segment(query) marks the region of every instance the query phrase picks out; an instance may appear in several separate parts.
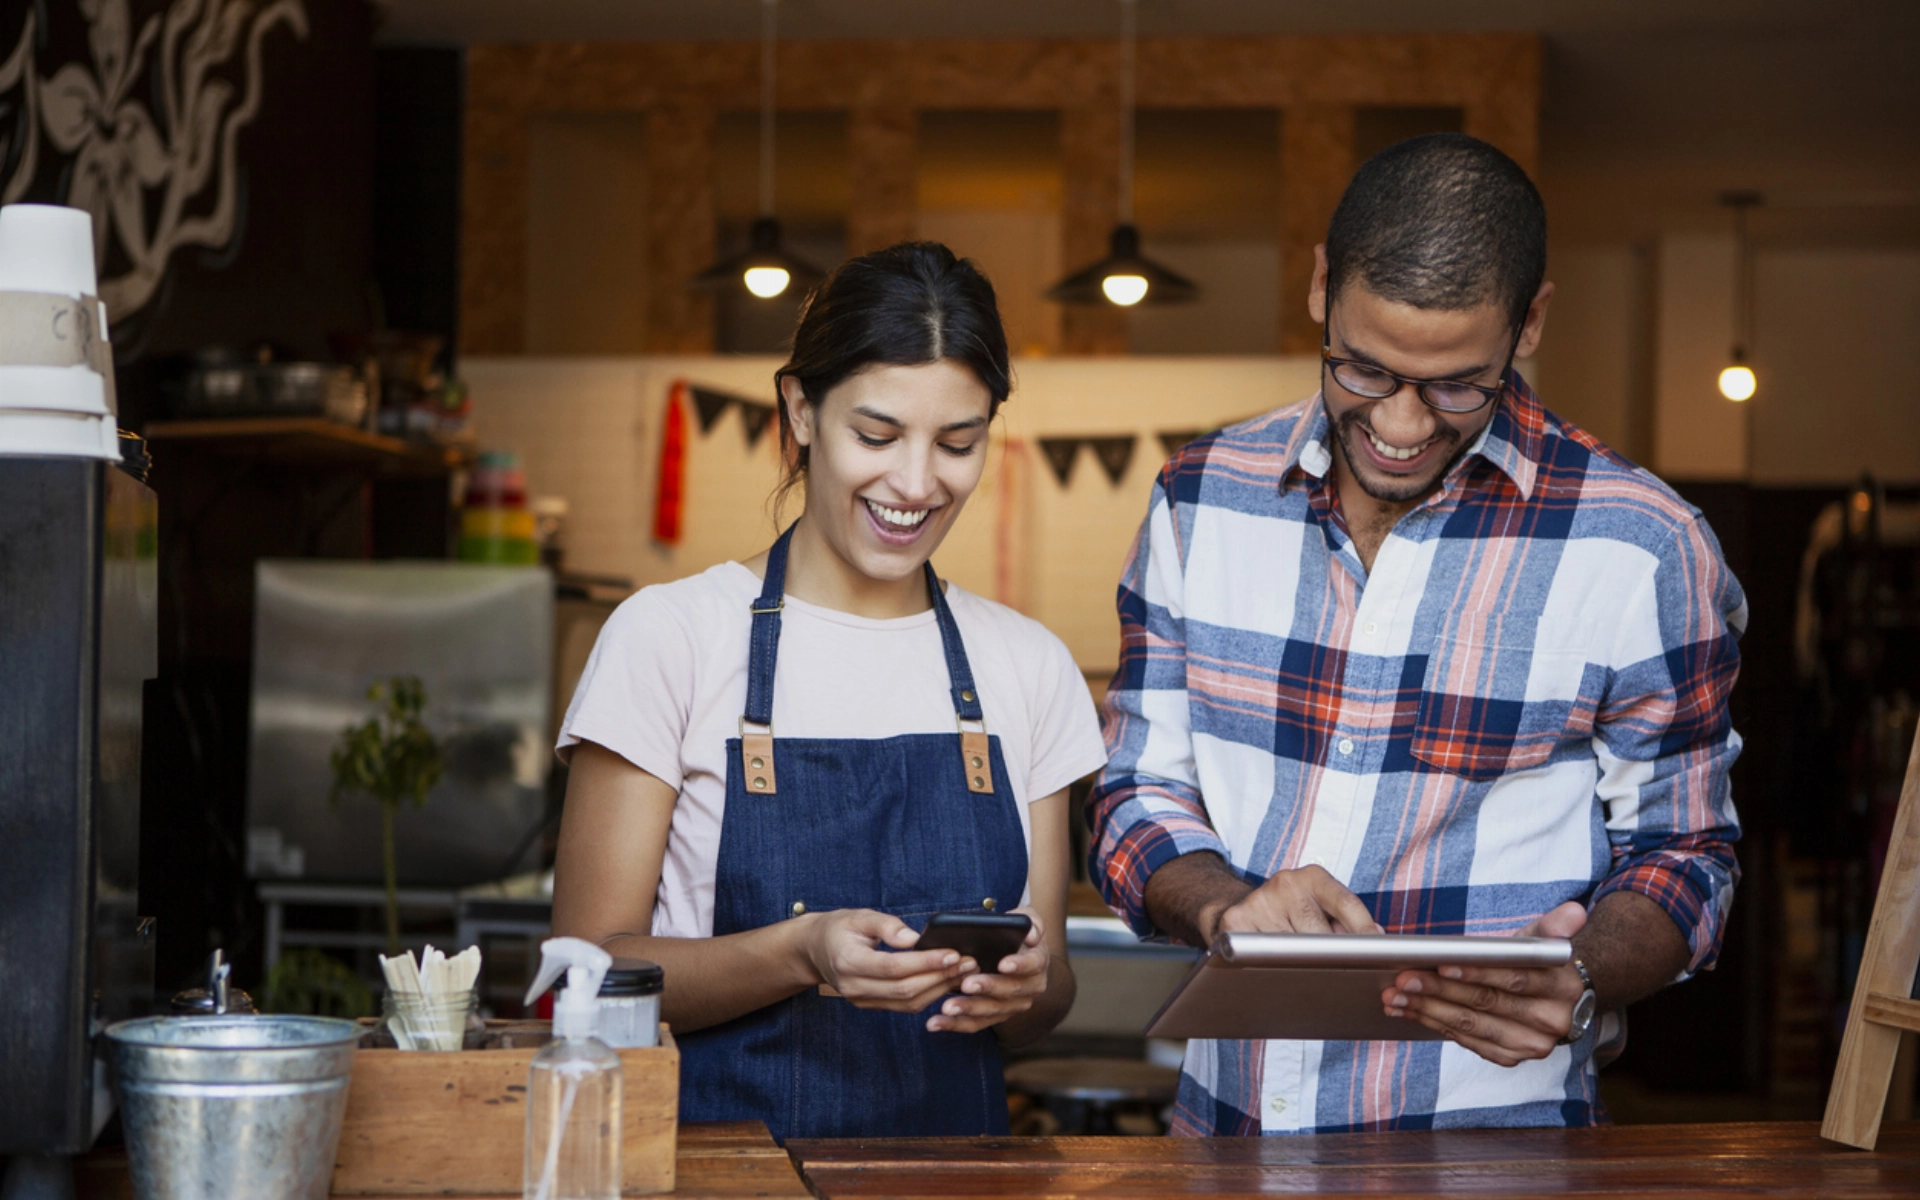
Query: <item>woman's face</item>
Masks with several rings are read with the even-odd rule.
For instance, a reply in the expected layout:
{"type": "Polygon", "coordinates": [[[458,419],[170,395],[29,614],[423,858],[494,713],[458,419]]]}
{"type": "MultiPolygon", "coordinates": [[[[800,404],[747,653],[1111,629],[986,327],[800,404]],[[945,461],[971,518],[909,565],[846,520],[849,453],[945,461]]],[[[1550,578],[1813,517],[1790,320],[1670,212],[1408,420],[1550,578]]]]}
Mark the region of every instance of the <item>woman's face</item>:
{"type": "Polygon", "coordinates": [[[805,403],[797,380],[783,379],[783,393],[796,441],[809,448],[805,516],[841,560],[859,574],[879,583],[910,578],[938,547],[982,476],[987,450],[991,394],[971,369],[955,360],[913,366],[875,365],[833,387],[818,405],[805,403]]]}

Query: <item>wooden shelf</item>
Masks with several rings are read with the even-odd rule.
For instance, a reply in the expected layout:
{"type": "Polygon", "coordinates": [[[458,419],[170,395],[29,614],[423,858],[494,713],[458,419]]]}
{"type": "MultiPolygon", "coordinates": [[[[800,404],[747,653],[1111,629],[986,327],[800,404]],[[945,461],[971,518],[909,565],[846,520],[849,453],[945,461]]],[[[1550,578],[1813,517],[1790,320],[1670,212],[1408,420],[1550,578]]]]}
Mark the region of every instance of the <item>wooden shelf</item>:
{"type": "Polygon", "coordinates": [[[191,442],[201,451],[292,465],[357,470],[387,476],[426,476],[444,474],[470,464],[473,455],[468,449],[408,441],[374,433],[318,417],[243,417],[239,418],[150,421],[143,436],[154,442],[191,442]]]}

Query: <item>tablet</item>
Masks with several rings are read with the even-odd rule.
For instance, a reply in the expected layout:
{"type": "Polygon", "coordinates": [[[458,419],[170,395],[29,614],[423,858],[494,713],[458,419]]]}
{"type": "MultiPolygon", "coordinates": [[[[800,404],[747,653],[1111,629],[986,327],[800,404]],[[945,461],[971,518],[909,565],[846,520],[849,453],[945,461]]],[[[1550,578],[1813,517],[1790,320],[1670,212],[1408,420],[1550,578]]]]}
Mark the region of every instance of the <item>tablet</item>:
{"type": "Polygon", "coordinates": [[[1571,942],[1557,938],[1416,935],[1278,934],[1231,932],[1220,935],[1159,1009],[1144,1033],[1150,1038],[1283,1039],[1382,1041],[1440,1040],[1440,1035],[1413,1020],[1385,1016],[1380,998],[1401,970],[1450,966],[1539,968],[1563,965],[1572,960],[1571,942]]]}

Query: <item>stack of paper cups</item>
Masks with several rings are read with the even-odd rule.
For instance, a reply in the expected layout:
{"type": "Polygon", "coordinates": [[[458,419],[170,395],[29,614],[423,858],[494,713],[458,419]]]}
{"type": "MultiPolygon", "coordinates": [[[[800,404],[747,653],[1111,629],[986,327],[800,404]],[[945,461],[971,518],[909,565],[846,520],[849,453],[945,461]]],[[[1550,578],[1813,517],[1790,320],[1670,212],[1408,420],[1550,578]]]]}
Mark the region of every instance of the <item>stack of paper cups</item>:
{"type": "Polygon", "coordinates": [[[120,460],[105,309],[97,304],[92,219],[86,211],[58,206],[18,204],[0,207],[0,455],[40,455],[120,460]]]}

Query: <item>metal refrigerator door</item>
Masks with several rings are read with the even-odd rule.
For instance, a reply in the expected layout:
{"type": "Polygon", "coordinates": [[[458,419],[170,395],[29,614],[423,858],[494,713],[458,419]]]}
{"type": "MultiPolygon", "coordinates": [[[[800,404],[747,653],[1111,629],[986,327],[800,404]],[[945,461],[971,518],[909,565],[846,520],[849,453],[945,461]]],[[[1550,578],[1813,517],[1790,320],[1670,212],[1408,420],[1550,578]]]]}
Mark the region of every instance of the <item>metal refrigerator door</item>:
{"type": "Polygon", "coordinates": [[[255,873],[343,881],[375,881],[382,877],[377,801],[358,793],[331,804],[329,754],[344,729],[369,716],[368,687],[393,675],[418,675],[427,690],[426,722],[447,750],[447,772],[423,808],[403,808],[396,821],[397,869],[403,885],[456,886],[492,879],[527,864],[508,861],[544,815],[544,781],[553,756],[547,739],[553,630],[553,583],[545,569],[432,562],[364,563],[268,560],[257,567],[248,797],[250,835],[281,839],[276,863],[255,862],[255,873]]]}

